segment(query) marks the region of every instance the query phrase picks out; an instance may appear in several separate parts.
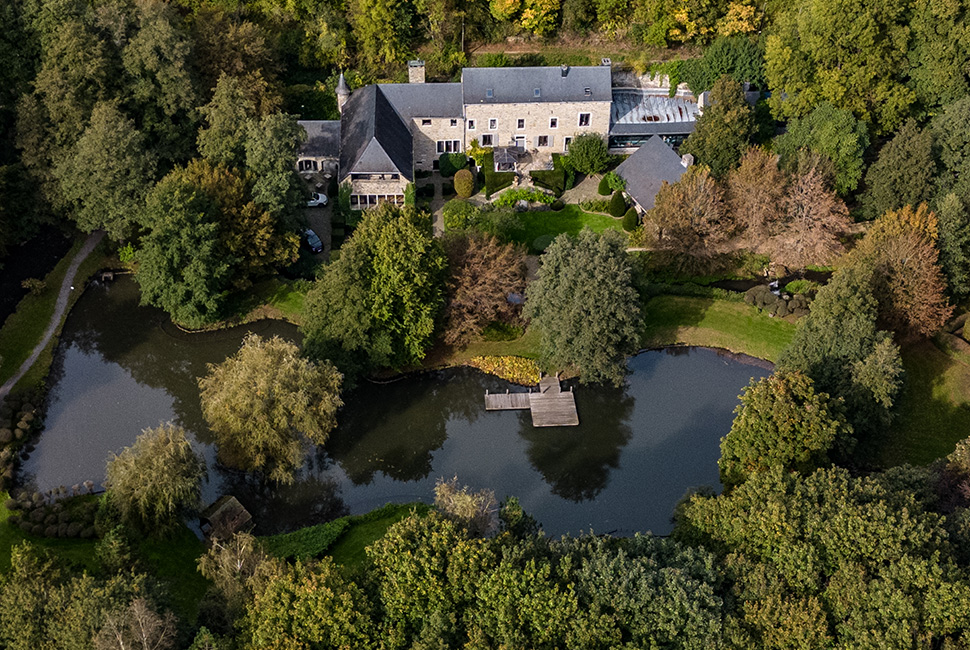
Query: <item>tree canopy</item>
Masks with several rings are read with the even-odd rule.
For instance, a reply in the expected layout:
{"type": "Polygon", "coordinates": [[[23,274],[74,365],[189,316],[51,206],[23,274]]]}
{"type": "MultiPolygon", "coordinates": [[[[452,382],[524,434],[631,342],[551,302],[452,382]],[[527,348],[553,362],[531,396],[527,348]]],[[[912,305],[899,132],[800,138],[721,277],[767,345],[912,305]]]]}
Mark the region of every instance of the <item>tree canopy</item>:
{"type": "Polygon", "coordinates": [[[694,155],[698,162],[707,165],[715,178],[722,178],[735,167],[750,145],[753,134],[754,120],[753,111],[745,99],[741,84],[727,76],[723,76],[715,82],[709,96],[709,103],[697,120],[695,129],[681,147],[681,153],[694,155]]]}

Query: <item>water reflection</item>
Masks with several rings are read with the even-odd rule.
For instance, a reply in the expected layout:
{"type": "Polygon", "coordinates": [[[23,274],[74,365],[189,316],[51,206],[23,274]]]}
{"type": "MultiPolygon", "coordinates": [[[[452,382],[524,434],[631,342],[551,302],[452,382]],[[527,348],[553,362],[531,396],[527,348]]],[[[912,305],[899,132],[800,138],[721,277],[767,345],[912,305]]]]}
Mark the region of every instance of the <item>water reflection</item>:
{"type": "Polygon", "coordinates": [[[362,383],[346,400],[328,445],[311,449],[295,484],[284,487],[220,468],[199,405],[197,378],[206,372],[206,366],[234,353],[248,330],[298,339],[296,328],[279,323],[263,323],[214,334],[187,335],[172,329],[161,311],[139,306],[137,288],[129,278],[87,290],[69,317],[57,351],[45,431],[21,468],[24,478],[41,489],[103,479],[106,457],[130,444],[141,430],[169,419],[185,427],[209,465],[209,481],[203,490],[207,501],[231,492],[254,514],[260,533],[286,530],[348,512],[361,513],[390,501],[431,500],[436,479],[457,475],[463,484],[494,490],[499,498],[514,494],[551,534],[593,529],[598,532],[669,531],[672,508],[687,489],[703,485],[718,486],[717,463],[719,438],[728,432],[738,394],[752,376],[763,376],[767,371],[706,350],[686,349],[645,353],[633,358],[624,388],[576,386],[580,427],[534,429],[528,411],[484,412],[484,392],[507,390],[503,381],[466,368],[423,374],[386,384],[362,383]]]}

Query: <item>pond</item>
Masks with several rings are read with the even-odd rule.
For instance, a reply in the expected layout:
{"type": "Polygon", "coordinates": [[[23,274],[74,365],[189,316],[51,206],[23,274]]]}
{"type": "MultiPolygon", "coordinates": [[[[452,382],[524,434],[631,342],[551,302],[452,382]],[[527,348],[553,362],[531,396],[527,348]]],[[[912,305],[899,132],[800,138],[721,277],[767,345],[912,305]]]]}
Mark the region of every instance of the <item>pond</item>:
{"type": "Polygon", "coordinates": [[[274,532],[322,521],[345,512],[360,513],[392,501],[432,500],[435,480],[455,476],[474,489],[491,488],[499,499],[512,494],[553,535],[591,530],[597,533],[670,532],[673,507],[688,490],[705,485],[718,489],[719,439],[729,431],[738,394],[751,378],[765,376],[769,370],[710,350],[681,348],[640,353],[629,361],[630,373],[623,388],[574,386],[581,426],[564,428],[533,428],[528,411],[484,412],[484,391],[505,392],[509,384],[471,369],[453,369],[410,376],[385,384],[365,383],[349,395],[327,446],[313,449],[293,486],[274,486],[216,465],[214,447],[201,415],[196,382],[207,366],[235,352],[247,331],[299,340],[297,328],[282,322],[266,321],[219,332],[193,335],[179,332],[158,309],[139,306],[137,285],[128,277],[111,283],[90,285],[70,314],[55,357],[45,430],[29,451],[20,471],[24,482],[41,490],[93,480],[100,485],[108,456],[130,444],[142,429],[170,420],[186,428],[210,468],[204,491],[207,502],[226,492],[236,495],[255,516],[259,532],[274,532]]]}

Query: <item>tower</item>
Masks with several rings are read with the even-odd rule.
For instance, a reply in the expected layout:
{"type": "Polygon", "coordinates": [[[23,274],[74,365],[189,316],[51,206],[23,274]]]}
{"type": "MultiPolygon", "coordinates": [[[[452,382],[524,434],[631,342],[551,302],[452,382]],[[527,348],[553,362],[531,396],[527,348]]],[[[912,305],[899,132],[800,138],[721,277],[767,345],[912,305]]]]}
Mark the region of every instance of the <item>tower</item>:
{"type": "Polygon", "coordinates": [[[351,92],[347,84],[343,73],[341,72],[335,91],[337,103],[338,112],[342,112],[343,107],[347,100],[350,96],[351,92]]]}

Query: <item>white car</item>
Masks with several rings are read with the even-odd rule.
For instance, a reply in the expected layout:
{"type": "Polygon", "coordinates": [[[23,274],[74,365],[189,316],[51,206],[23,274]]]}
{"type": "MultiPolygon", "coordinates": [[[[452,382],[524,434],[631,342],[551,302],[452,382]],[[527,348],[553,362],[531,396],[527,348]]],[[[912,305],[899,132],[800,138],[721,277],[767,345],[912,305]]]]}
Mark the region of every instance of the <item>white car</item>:
{"type": "Polygon", "coordinates": [[[306,202],[307,207],[320,207],[328,205],[328,197],[324,194],[314,192],[310,194],[310,199],[306,202]]]}

